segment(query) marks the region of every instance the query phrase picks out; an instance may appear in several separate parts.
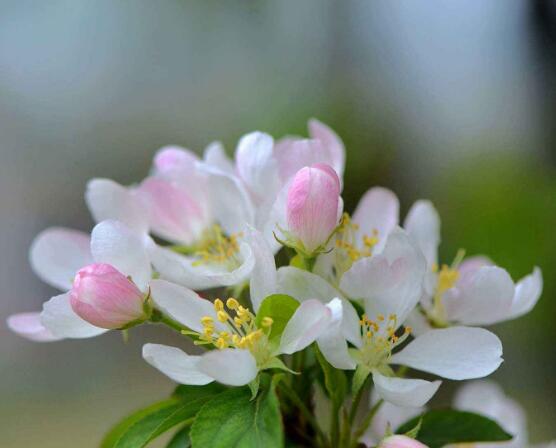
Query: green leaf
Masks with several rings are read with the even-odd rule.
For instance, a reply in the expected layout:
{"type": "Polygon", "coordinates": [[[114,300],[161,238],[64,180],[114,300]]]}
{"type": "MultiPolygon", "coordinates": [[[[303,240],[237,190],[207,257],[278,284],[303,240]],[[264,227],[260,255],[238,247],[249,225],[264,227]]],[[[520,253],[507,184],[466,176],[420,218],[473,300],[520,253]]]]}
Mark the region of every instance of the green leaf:
{"type": "Polygon", "coordinates": [[[280,358],[275,357],[273,358],[272,358],[261,366],[259,370],[272,369],[276,369],[280,370],[285,371],[292,374],[299,375],[299,372],[297,372],[287,367],[284,363],[280,358]]]}
{"type": "Polygon", "coordinates": [[[141,448],[157,437],[171,428],[181,423],[192,419],[204,404],[224,390],[223,386],[210,384],[205,386],[179,386],[170,399],[158,402],[136,412],[125,418],[119,423],[106,435],[101,444],[101,448],[141,448]]]}
{"type": "Polygon", "coordinates": [[[190,426],[187,426],[182,429],[176,432],[170,441],[166,446],[166,448],[191,448],[191,443],[189,435],[190,426]]]}
{"type": "Polygon", "coordinates": [[[271,342],[278,342],[288,322],[296,310],[299,306],[299,302],[289,295],[281,294],[274,294],[265,298],[262,302],[257,312],[256,321],[256,326],[261,327],[263,318],[268,317],[272,318],[273,322],[269,338],[271,342]]]}
{"type": "Polygon", "coordinates": [[[282,448],[284,444],[284,436],[278,399],[275,393],[274,387],[267,375],[261,377],[261,390],[255,400],[250,401],[251,393],[248,387],[230,389],[202,407],[196,417],[191,429],[190,435],[193,448],[282,448]]]}
{"type": "Polygon", "coordinates": [[[487,442],[498,442],[511,440],[511,435],[504,431],[495,421],[480,415],[468,412],[450,410],[433,410],[426,413],[407,422],[398,428],[396,434],[402,434],[410,431],[418,425],[420,419],[422,419],[417,440],[432,448],[440,448],[449,444],[487,442]]]}
{"type": "Polygon", "coordinates": [[[337,407],[341,406],[347,393],[347,380],[345,374],[342,370],[334,368],[324,357],[316,345],[314,345],[315,350],[315,354],[318,361],[324,374],[325,388],[334,405],[337,407]]]}

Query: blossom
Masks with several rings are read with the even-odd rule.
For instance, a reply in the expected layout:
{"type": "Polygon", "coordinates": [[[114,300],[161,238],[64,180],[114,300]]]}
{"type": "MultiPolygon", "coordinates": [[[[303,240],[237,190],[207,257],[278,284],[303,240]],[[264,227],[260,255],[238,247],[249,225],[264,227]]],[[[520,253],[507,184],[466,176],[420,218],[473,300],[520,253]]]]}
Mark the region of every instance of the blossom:
{"type": "MultiPolygon", "coordinates": [[[[461,251],[452,264],[439,266],[437,256],[438,247],[440,242],[440,219],[433,205],[428,201],[417,201],[410,210],[404,224],[405,229],[420,248],[427,260],[427,271],[423,294],[420,303],[425,316],[433,326],[442,327],[454,324],[473,325],[489,325],[516,318],[530,311],[539,299],[542,289],[542,271],[536,267],[533,272],[514,284],[509,274],[503,269],[494,265],[485,257],[479,256],[464,258],[461,251]]],[[[413,322],[426,329],[430,326],[416,315],[413,322]]]]}
{"type": "Polygon", "coordinates": [[[477,328],[456,327],[429,331],[418,337],[401,349],[397,350],[409,336],[411,329],[402,326],[418,302],[426,264],[424,257],[405,232],[398,229],[391,232],[381,253],[372,257],[365,257],[355,262],[350,270],[343,277],[339,288],[351,298],[363,300],[365,312],[361,319],[349,322],[350,334],[358,336],[349,341],[356,347],[349,350],[345,338],[342,342],[335,338],[335,343],[321,348],[323,354],[334,367],[345,369],[357,369],[363,375],[372,374],[374,385],[379,395],[387,401],[397,405],[415,407],[424,405],[434,394],[440,385],[440,381],[429,381],[396,377],[392,365],[403,365],[450,379],[458,380],[483,377],[493,372],[501,363],[502,348],[499,339],[488,331],[477,328]]]}
{"type": "Polygon", "coordinates": [[[302,350],[318,338],[325,328],[341,316],[341,303],[338,298],[325,305],[317,300],[304,301],[297,309],[285,327],[278,343],[273,342],[271,335],[273,319],[263,315],[258,326],[256,313],[243,306],[234,298],[230,298],[225,301],[218,299],[213,303],[198,296],[195,292],[184,287],[161,280],[152,280],[151,285],[153,300],[158,308],[173,319],[190,329],[187,333],[195,337],[197,345],[206,345],[216,348],[201,355],[190,355],[177,348],[158,344],[146,344],[143,348],[143,357],[150,364],[175,381],[183,384],[200,385],[216,381],[229,385],[238,386],[247,384],[255,379],[259,371],[271,368],[284,368],[277,356],[284,353],[289,354],[302,350]]]}
{"type": "Polygon", "coordinates": [[[337,174],[330,166],[322,164],[316,164],[309,167],[304,167],[296,174],[288,189],[287,208],[287,222],[288,228],[287,233],[290,238],[294,239],[293,244],[306,254],[311,254],[319,248],[324,246],[332,234],[338,223],[338,210],[340,203],[340,184],[337,174]]]}
{"type": "Polygon", "coordinates": [[[9,318],[9,325],[11,329],[22,336],[35,341],[49,341],[67,338],[87,338],[104,333],[106,329],[88,322],[78,314],[72,305],[71,295],[79,296],[79,288],[73,290],[73,281],[77,273],[81,268],[97,263],[108,265],[119,274],[128,276],[133,283],[136,288],[146,294],[148,283],[152,276],[150,263],[143,244],[135,232],[122,223],[115,221],[103,221],[95,226],[90,237],[85,233],[63,228],[47,229],[37,236],[30,249],[31,266],[40,278],[51,285],[65,292],[52,298],[43,304],[43,311],[14,315],[9,318]]]}

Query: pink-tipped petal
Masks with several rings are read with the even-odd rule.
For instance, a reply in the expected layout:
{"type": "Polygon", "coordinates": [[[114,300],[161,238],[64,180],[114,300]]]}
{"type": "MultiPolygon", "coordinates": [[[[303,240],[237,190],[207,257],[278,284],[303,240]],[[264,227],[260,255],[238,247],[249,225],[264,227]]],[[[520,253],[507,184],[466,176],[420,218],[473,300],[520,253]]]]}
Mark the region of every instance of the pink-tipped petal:
{"type": "Polygon", "coordinates": [[[143,320],[146,316],[143,307],[145,296],[128,278],[109,264],[97,263],[82,268],[76,275],[70,295],[71,305],[76,314],[86,321],[100,328],[113,329],[121,328],[135,321],[143,320]]]}
{"type": "Polygon", "coordinates": [[[162,147],[158,150],[153,160],[153,165],[155,173],[164,174],[175,172],[177,170],[186,170],[191,168],[197,160],[199,160],[196,154],[189,150],[178,146],[170,145],[162,147]]]}
{"type": "Polygon", "coordinates": [[[345,166],[345,148],[343,142],[335,132],[328,126],[316,119],[311,119],[308,124],[309,134],[311,138],[320,141],[325,149],[330,160],[330,164],[335,170],[341,179],[343,175],[345,166]]]}
{"type": "Polygon", "coordinates": [[[201,195],[192,196],[184,186],[170,179],[159,177],[149,177],[142,182],[138,192],[146,208],[149,224],[153,233],[169,241],[184,244],[192,244],[200,237],[202,232],[210,223],[208,204],[205,196],[201,195]]]}
{"type": "Polygon", "coordinates": [[[330,166],[322,164],[316,164],[309,167],[303,168],[296,175],[288,191],[287,206],[287,223],[289,232],[300,240],[306,251],[311,252],[325,243],[337,225],[338,221],[338,209],[340,189],[339,179],[336,173],[330,166]]]}
{"type": "Polygon", "coordinates": [[[8,328],[15,333],[29,340],[36,342],[46,342],[55,341],[60,339],[52,334],[49,330],[42,325],[40,318],[40,312],[28,312],[24,313],[20,313],[9,316],[7,320],[8,328]]]}

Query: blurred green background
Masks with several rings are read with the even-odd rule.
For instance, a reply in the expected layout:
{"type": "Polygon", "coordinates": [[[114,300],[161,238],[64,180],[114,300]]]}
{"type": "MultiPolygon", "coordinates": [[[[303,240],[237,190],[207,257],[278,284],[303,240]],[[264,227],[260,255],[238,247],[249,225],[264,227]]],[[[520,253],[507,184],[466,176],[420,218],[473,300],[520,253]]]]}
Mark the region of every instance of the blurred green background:
{"type": "MultiPolygon", "coordinates": [[[[470,254],[486,253],[518,279],[539,264],[545,275],[545,291],[537,308],[525,318],[493,328],[503,338],[506,361],[495,376],[527,409],[532,440],[555,439],[556,391],[555,323],[556,311],[556,166],[556,10],[552,1],[535,0],[296,1],[112,1],[54,0],[50,1],[0,0],[0,286],[0,430],[3,447],[96,447],[104,431],[121,416],[170,392],[173,384],[140,359],[142,343],[171,341],[173,335],[155,328],[134,329],[127,345],[116,332],[91,340],[39,345],[22,340],[5,329],[5,318],[11,313],[38,309],[54,292],[31,273],[26,252],[36,232],[54,224],[88,230],[92,223],[82,199],[85,182],[92,177],[109,177],[125,184],[140,180],[147,172],[153,152],[162,145],[176,143],[199,151],[214,138],[224,141],[230,153],[241,134],[258,129],[278,137],[291,133],[305,134],[306,119],[315,116],[334,128],[346,143],[348,157],[345,192],[346,206],[352,210],[363,191],[376,184],[391,187],[401,196],[404,214],[416,198],[432,198],[443,216],[443,256],[449,261],[460,246],[470,254]]],[[[439,401],[448,400],[449,386],[439,401]]]]}

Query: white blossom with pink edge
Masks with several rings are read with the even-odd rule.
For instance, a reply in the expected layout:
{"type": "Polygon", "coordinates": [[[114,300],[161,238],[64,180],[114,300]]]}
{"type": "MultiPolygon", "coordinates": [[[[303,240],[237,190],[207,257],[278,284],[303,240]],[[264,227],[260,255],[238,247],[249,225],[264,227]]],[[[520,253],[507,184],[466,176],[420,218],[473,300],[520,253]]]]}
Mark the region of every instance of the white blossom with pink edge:
{"type": "Polygon", "coordinates": [[[451,325],[490,325],[519,317],[531,310],[541,295],[543,283],[541,270],[536,266],[532,273],[524,277],[515,284],[508,273],[503,269],[494,265],[488,258],[481,256],[463,258],[463,252],[459,253],[452,265],[438,265],[438,248],[440,241],[440,217],[431,202],[421,200],[414,204],[407,215],[404,225],[412,240],[416,242],[427,259],[427,272],[420,302],[423,313],[414,313],[411,318],[415,331],[419,333],[433,326],[444,327],[451,325]]]}
{"type": "Polygon", "coordinates": [[[381,448],[428,448],[427,446],[412,438],[402,435],[394,435],[389,437],[388,437],[381,442],[378,447],[381,448]]]}

